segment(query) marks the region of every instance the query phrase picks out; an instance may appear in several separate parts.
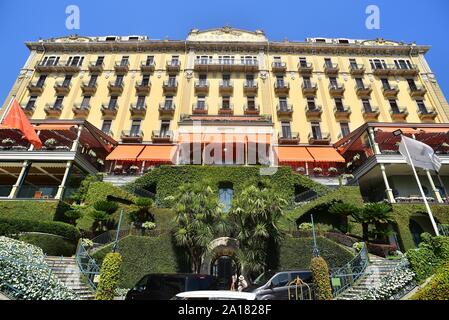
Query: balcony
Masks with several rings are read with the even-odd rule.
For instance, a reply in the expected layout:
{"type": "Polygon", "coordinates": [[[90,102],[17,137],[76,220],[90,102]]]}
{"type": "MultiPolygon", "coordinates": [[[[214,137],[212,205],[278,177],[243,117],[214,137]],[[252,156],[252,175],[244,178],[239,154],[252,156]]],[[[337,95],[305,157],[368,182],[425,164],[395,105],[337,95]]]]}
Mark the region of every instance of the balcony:
{"type": "Polygon", "coordinates": [[[72,110],[76,118],[84,118],[88,116],[91,108],[89,104],[75,104],[72,110]]]}
{"type": "Polygon", "coordinates": [[[81,85],[81,88],[83,95],[93,95],[96,93],[97,89],[97,83],[92,83],[89,81],[85,82],[84,81],[81,85]]]}
{"type": "Polygon", "coordinates": [[[176,108],[175,104],[171,103],[162,103],[160,104],[159,105],[159,113],[160,117],[167,117],[171,118],[175,115],[174,114],[176,108]]]}
{"type": "Polygon", "coordinates": [[[118,83],[115,81],[110,81],[108,84],[109,93],[115,95],[121,95],[123,92],[124,86],[123,82],[118,83]]]}
{"type": "Polygon", "coordinates": [[[220,115],[233,115],[233,104],[219,104],[218,113],[220,115]]]}
{"type": "Polygon", "coordinates": [[[60,82],[56,82],[54,86],[55,91],[58,96],[63,96],[67,95],[70,91],[71,87],[71,83],[60,82]]]}
{"type": "Polygon", "coordinates": [[[114,67],[115,72],[120,74],[127,73],[129,70],[129,61],[127,60],[123,60],[125,61],[121,61],[115,62],[114,67]]]}
{"type": "Polygon", "coordinates": [[[302,87],[301,85],[303,95],[306,96],[312,96],[316,95],[318,87],[316,83],[302,83],[302,87]]]}
{"type": "Polygon", "coordinates": [[[394,64],[391,64],[387,65],[378,65],[374,66],[373,70],[373,74],[379,76],[416,76],[419,72],[417,65],[405,66],[398,66],[394,64]]]}
{"type": "Polygon", "coordinates": [[[178,82],[176,81],[170,81],[168,80],[163,82],[163,90],[164,94],[170,94],[168,95],[175,94],[176,94],[178,89],[178,82]]]}
{"type": "Polygon", "coordinates": [[[329,76],[330,75],[334,75],[338,74],[339,70],[339,68],[338,64],[334,63],[325,63],[323,67],[324,69],[325,74],[329,76]]]}
{"type": "Polygon", "coordinates": [[[221,80],[219,84],[219,90],[220,94],[232,94],[234,88],[233,81],[227,80],[221,80]]]}
{"type": "Polygon", "coordinates": [[[319,120],[321,119],[322,111],[322,107],[316,105],[312,107],[313,106],[309,106],[307,104],[305,108],[305,112],[307,119],[307,120],[311,121],[312,120],[319,120]]]}
{"type": "Polygon", "coordinates": [[[31,95],[41,95],[43,92],[45,88],[45,84],[36,82],[37,83],[29,83],[27,87],[30,94],[31,95]]]}
{"type": "Polygon", "coordinates": [[[208,114],[208,105],[205,103],[194,103],[192,106],[192,114],[197,115],[204,115],[208,114]]]}
{"type": "Polygon", "coordinates": [[[203,80],[197,80],[199,81],[195,81],[194,85],[195,93],[198,94],[206,94],[206,96],[209,92],[209,81],[203,80]]]}
{"type": "Polygon", "coordinates": [[[23,112],[29,117],[31,117],[34,113],[36,108],[35,104],[31,104],[29,105],[28,103],[24,105],[21,105],[23,112]]]}
{"type": "Polygon", "coordinates": [[[153,61],[142,61],[140,67],[142,73],[150,73],[154,72],[155,68],[155,62],[153,61]]]}
{"type": "Polygon", "coordinates": [[[312,74],[313,70],[313,64],[308,62],[299,62],[298,65],[298,72],[302,75],[308,75],[312,74]]]}
{"type": "Polygon", "coordinates": [[[141,130],[123,130],[121,134],[121,138],[122,142],[128,142],[141,143],[143,140],[143,131],[141,130]]]}
{"type": "Polygon", "coordinates": [[[166,71],[170,73],[178,73],[180,71],[180,67],[181,65],[180,61],[174,60],[172,61],[167,61],[166,66],[166,71]]]}
{"type": "Polygon", "coordinates": [[[365,121],[365,122],[369,122],[373,121],[373,122],[377,121],[380,113],[379,108],[374,106],[369,107],[371,108],[362,108],[362,114],[365,121]]]}
{"type": "Polygon", "coordinates": [[[287,68],[286,64],[285,62],[275,61],[276,62],[272,62],[272,71],[275,73],[282,73],[286,72],[287,68]]]}
{"type": "Polygon", "coordinates": [[[64,61],[59,61],[57,62],[46,62],[45,64],[41,62],[41,63],[36,64],[35,69],[37,72],[46,73],[76,73],[80,71],[82,66],[78,63],[72,63],[68,64],[68,62],[64,61]]]}
{"type": "Polygon", "coordinates": [[[147,109],[147,105],[145,104],[141,104],[133,103],[131,104],[129,109],[132,117],[144,117],[146,114],[147,109]]]}
{"type": "Polygon", "coordinates": [[[329,92],[332,97],[336,97],[334,96],[340,97],[344,94],[345,90],[345,86],[343,84],[335,83],[336,84],[330,83],[329,86],[329,92]]]}
{"type": "Polygon", "coordinates": [[[358,97],[363,97],[370,96],[372,92],[372,88],[370,84],[368,85],[362,84],[364,85],[356,85],[355,88],[356,93],[358,97]]]}
{"type": "Polygon", "coordinates": [[[418,98],[425,97],[423,96],[427,93],[427,89],[425,87],[419,86],[414,86],[416,87],[411,87],[409,88],[409,92],[411,97],[420,97],[418,98]]]}
{"type": "Polygon", "coordinates": [[[349,106],[335,106],[334,109],[334,114],[336,119],[339,120],[348,120],[351,114],[351,110],[349,106]]]}
{"type": "Polygon", "coordinates": [[[314,145],[329,145],[331,140],[330,138],[330,134],[325,132],[318,135],[314,135],[313,133],[309,133],[308,140],[309,140],[309,144],[314,145]]]}
{"type": "Polygon", "coordinates": [[[259,69],[259,65],[257,59],[242,59],[238,60],[234,59],[211,59],[203,58],[201,59],[196,59],[195,61],[194,70],[198,72],[257,72],[259,69]]]}
{"type": "Polygon", "coordinates": [[[299,144],[300,140],[300,137],[298,132],[292,132],[285,134],[279,133],[278,136],[278,143],[281,144],[286,145],[284,144],[290,145],[294,145],[299,144]]]}
{"type": "Polygon", "coordinates": [[[108,117],[114,117],[117,115],[118,107],[116,104],[102,104],[101,109],[102,115],[108,117]]]}
{"type": "Polygon", "coordinates": [[[393,120],[400,121],[404,121],[407,117],[409,113],[405,107],[398,107],[390,110],[390,114],[393,120]]]}
{"type": "Polygon", "coordinates": [[[151,87],[151,83],[149,80],[148,82],[144,82],[136,83],[135,88],[136,90],[136,94],[141,95],[147,95],[150,93],[151,87]]]}
{"type": "Polygon", "coordinates": [[[255,104],[249,105],[245,104],[244,107],[244,114],[247,115],[259,115],[260,113],[260,106],[255,104]]]}
{"type": "Polygon", "coordinates": [[[417,112],[419,117],[422,121],[432,121],[436,118],[437,114],[436,110],[434,108],[430,108],[426,107],[428,108],[418,108],[417,112]]]}
{"type": "Polygon", "coordinates": [[[58,105],[58,106],[52,103],[53,104],[48,103],[50,104],[46,104],[44,110],[47,116],[54,117],[58,117],[61,115],[63,107],[63,105],[58,105]]]}
{"type": "Polygon", "coordinates": [[[258,93],[258,85],[257,81],[245,81],[243,85],[243,91],[245,95],[251,94],[249,95],[254,95],[258,93]]]}
{"type": "Polygon", "coordinates": [[[280,95],[290,94],[289,93],[290,88],[288,82],[278,81],[274,83],[274,88],[275,94],[280,95]]]}
{"type": "Polygon", "coordinates": [[[365,66],[362,64],[350,64],[349,68],[350,72],[350,74],[354,76],[357,75],[363,75],[365,72],[365,66]]]}
{"type": "Polygon", "coordinates": [[[290,104],[278,104],[277,107],[277,113],[278,117],[291,117],[293,113],[293,106],[290,104]]]}
{"type": "Polygon", "coordinates": [[[155,143],[171,143],[173,140],[173,132],[170,130],[162,130],[164,131],[158,130],[153,130],[152,133],[152,142],[155,143]]]}
{"type": "Polygon", "coordinates": [[[103,72],[104,68],[104,64],[103,62],[99,63],[95,62],[90,62],[88,66],[89,72],[92,73],[99,73],[103,72]]]}
{"type": "Polygon", "coordinates": [[[388,98],[395,97],[398,95],[399,89],[397,86],[393,85],[387,85],[389,86],[384,85],[382,88],[382,92],[384,96],[384,97],[388,98]]]}

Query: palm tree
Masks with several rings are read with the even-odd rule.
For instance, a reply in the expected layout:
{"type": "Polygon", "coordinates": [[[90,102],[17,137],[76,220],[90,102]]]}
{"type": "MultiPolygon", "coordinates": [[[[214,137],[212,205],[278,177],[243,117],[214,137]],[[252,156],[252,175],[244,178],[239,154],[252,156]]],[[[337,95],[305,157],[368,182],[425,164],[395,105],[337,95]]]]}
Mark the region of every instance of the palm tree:
{"type": "Polygon", "coordinates": [[[353,219],[362,225],[363,235],[363,240],[368,241],[369,239],[369,225],[372,224],[376,225],[376,228],[380,229],[394,219],[391,216],[392,206],[386,203],[381,202],[379,203],[366,203],[362,209],[358,210],[352,214],[353,219]]]}
{"type": "Polygon", "coordinates": [[[174,219],[176,226],[174,231],[175,241],[182,247],[186,248],[192,263],[193,271],[197,273],[201,271],[202,258],[212,240],[216,238],[218,234],[223,234],[227,229],[227,225],[223,213],[221,204],[219,202],[218,197],[212,188],[207,182],[188,183],[180,186],[174,196],[168,198],[175,203],[174,210],[176,215],[174,219]]]}
{"type": "Polygon", "coordinates": [[[154,223],[154,216],[153,212],[154,208],[154,203],[152,199],[148,198],[136,198],[135,203],[138,208],[130,213],[130,220],[134,223],[137,228],[141,230],[142,235],[144,234],[145,228],[143,228],[142,224],[149,221],[154,223]]]}
{"type": "Polygon", "coordinates": [[[235,236],[239,243],[239,250],[237,254],[238,261],[245,273],[250,274],[264,271],[266,264],[268,253],[267,249],[270,241],[278,245],[282,238],[282,234],[277,225],[280,218],[283,214],[283,209],[287,206],[287,201],[281,197],[271,186],[265,183],[257,187],[252,185],[245,188],[235,200],[230,213],[235,236]]]}
{"type": "Polygon", "coordinates": [[[344,233],[348,232],[348,216],[353,216],[356,212],[360,210],[359,208],[352,204],[343,202],[334,202],[329,209],[329,213],[337,215],[341,218],[341,228],[344,233]]]}

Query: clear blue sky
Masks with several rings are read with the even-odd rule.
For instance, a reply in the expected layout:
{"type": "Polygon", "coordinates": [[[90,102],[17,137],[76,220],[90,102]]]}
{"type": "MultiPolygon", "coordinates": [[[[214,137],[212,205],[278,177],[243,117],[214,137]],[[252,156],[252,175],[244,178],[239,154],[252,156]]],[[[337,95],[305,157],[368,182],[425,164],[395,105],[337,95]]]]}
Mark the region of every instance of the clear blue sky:
{"type": "Polygon", "coordinates": [[[302,41],[307,37],[341,37],[367,39],[382,37],[387,39],[431,45],[432,49],[427,55],[427,59],[448,99],[449,89],[449,36],[449,0],[408,1],[402,0],[393,1],[381,0],[335,0],[289,1],[276,0],[268,1],[238,0],[216,1],[179,0],[163,1],[127,1],[47,0],[31,1],[17,0],[13,1],[0,0],[0,36],[2,40],[2,59],[0,59],[0,103],[4,100],[28,54],[28,50],[24,45],[25,41],[54,37],[77,33],[81,35],[119,35],[142,34],[154,39],[184,39],[191,28],[205,29],[227,25],[248,30],[263,29],[270,40],[281,40],[285,39],[302,41]],[[67,30],[65,26],[66,15],[65,10],[68,5],[77,5],[80,9],[81,20],[80,30],[67,30]],[[371,4],[377,5],[380,9],[380,30],[365,29],[365,8],[371,4]]]}

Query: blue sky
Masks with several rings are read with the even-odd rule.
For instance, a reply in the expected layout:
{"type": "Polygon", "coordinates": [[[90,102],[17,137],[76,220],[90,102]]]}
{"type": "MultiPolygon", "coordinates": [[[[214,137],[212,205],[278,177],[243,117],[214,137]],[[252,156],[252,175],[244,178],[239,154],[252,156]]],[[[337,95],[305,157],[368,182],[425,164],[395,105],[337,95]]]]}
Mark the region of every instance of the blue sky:
{"type": "Polygon", "coordinates": [[[0,102],[4,100],[28,55],[28,50],[24,45],[25,41],[54,37],[77,33],[83,35],[119,35],[142,34],[154,39],[184,39],[191,28],[205,29],[227,25],[248,30],[263,29],[270,40],[281,40],[285,39],[302,41],[307,37],[342,37],[364,39],[382,37],[387,39],[431,45],[432,49],[427,55],[427,59],[445,94],[449,94],[449,74],[447,70],[449,54],[448,32],[449,28],[449,1],[445,0],[409,1],[401,0],[394,1],[378,0],[352,0],[276,1],[229,0],[220,2],[191,0],[187,1],[157,1],[69,0],[10,1],[0,0],[0,36],[2,40],[0,91],[0,102]],[[380,8],[380,30],[368,30],[365,26],[365,8],[372,3],[380,8]],[[68,5],[77,5],[80,9],[80,30],[67,30],[65,26],[66,15],[65,10],[68,5]]]}

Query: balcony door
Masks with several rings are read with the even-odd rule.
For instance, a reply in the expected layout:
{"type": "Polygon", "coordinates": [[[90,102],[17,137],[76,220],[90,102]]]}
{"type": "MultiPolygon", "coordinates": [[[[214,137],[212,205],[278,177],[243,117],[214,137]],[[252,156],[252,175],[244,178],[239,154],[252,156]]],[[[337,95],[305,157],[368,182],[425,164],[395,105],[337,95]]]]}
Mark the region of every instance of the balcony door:
{"type": "Polygon", "coordinates": [[[399,108],[397,104],[397,101],[393,99],[390,99],[389,102],[391,109],[394,114],[399,114],[400,112],[399,108]]]}
{"type": "Polygon", "coordinates": [[[372,111],[372,107],[369,99],[362,99],[362,103],[364,111],[367,113],[371,113],[372,111]]]}
{"type": "Polygon", "coordinates": [[[355,78],[357,88],[362,89],[364,89],[365,88],[364,83],[362,78],[355,78]]]}
{"type": "Polygon", "coordinates": [[[416,101],[418,108],[419,112],[423,114],[427,114],[428,112],[428,111],[423,101],[424,100],[416,100],[416,101]]]}
{"type": "Polygon", "coordinates": [[[103,64],[104,60],[104,56],[99,56],[96,61],[95,66],[101,66],[103,64]]]}
{"type": "Polygon", "coordinates": [[[315,98],[313,97],[307,97],[307,106],[308,110],[313,111],[317,109],[316,107],[315,98]]]}
{"type": "Polygon", "coordinates": [[[91,75],[88,85],[90,87],[94,87],[96,84],[98,77],[98,75],[91,75]]]}
{"type": "Polygon", "coordinates": [[[143,109],[145,106],[145,101],[146,97],[144,96],[138,96],[138,97],[136,105],[137,109],[143,109]]]}
{"type": "Polygon", "coordinates": [[[284,77],[282,75],[278,75],[277,77],[276,75],[276,83],[277,87],[281,88],[285,86],[284,83],[284,77]]]}
{"type": "Polygon", "coordinates": [[[391,88],[391,87],[387,78],[382,78],[381,80],[382,86],[384,90],[390,90],[391,88]]]}
{"type": "Polygon", "coordinates": [[[173,104],[173,96],[166,96],[165,99],[164,105],[164,109],[169,110],[172,108],[173,104]]]}
{"type": "Polygon", "coordinates": [[[116,109],[118,97],[116,96],[111,96],[110,99],[109,103],[108,108],[112,110],[115,109],[116,109]]]}
{"type": "Polygon", "coordinates": [[[84,96],[81,103],[81,109],[88,109],[89,107],[90,102],[91,98],[91,96],[84,96]]]}
{"type": "Polygon", "coordinates": [[[130,136],[135,137],[140,135],[141,121],[142,120],[133,120],[132,123],[130,131],[130,136]]]}
{"type": "Polygon", "coordinates": [[[303,80],[304,88],[312,88],[312,85],[310,77],[303,77],[303,80]]]}
{"type": "Polygon", "coordinates": [[[279,109],[282,111],[286,111],[288,110],[288,106],[287,99],[286,97],[279,97],[279,109]]]}
{"type": "Polygon", "coordinates": [[[416,91],[417,89],[416,83],[415,83],[414,79],[409,78],[407,79],[406,79],[410,89],[413,91],[416,91]]]}
{"type": "Polygon", "coordinates": [[[336,110],[343,113],[344,109],[343,103],[341,98],[335,98],[334,100],[335,102],[336,110]]]}
{"type": "Polygon", "coordinates": [[[311,123],[312,135],[314,139],[322,139],[322,134],[319,122],[313,122],[311,123]]]}
{"type": "Polygon", "coordinates": [[[123,75],[117,75],[115,83],[115,86],[118,87],[122,86],[124,77],[123,75]]]}
{"type": "Polygon", "coordinates": [[[58,96],[55,101],[54,105],[54,109],[60,109],[62,108],[62,104],[64,99],[64,96],[58,96]]]}
{"type": "Polygon", "coordinates": [[[292,136],[291,127],[290,122],[282,122],[281,125],[282,134],[282,138],[291,138],[292,136]]]}
{"type": "Polygon", "coordinates": [[[170,122],[169,120],[165,121],[165,120],[161,122],[160,133],[160,137],[165,137],[169,136],[170,122]]]}
{"type": "Polygon", "coordinates": [[[127,66],[129,62],[129,56],[123,56],[120,63],[120,66],[127,66]]]}
{"type": "Polygon", "coordinates": [[[42,87],[44,86],[46,78],[47,78],[47,75],[40,75],[40,76],[36,84],[36,86],[41,88],[42,87]]]}

